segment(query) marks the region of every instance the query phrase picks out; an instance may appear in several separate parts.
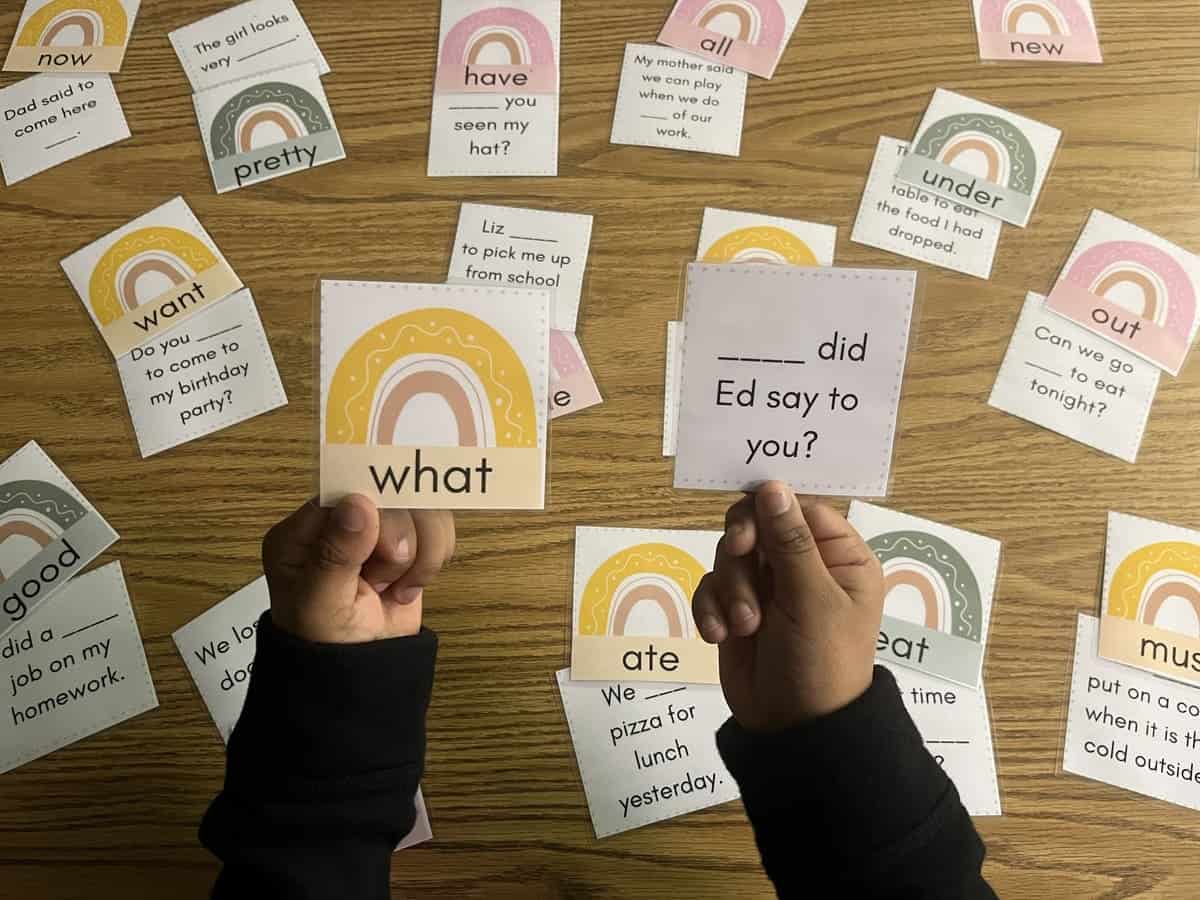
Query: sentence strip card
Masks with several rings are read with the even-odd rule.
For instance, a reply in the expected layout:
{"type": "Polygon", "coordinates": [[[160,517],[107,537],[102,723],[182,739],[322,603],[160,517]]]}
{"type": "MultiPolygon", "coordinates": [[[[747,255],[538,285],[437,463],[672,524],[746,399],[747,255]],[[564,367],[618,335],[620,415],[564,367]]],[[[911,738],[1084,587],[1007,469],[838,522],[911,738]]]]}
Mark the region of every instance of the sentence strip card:
{"type": "Polygon", "coordinates": [[[251,292],[244,288],[214,306],[206,308],[172,330],[116,361],[141,453],[144,458],[232,426],[287,404],[287,398],[251,292]]]}
{"type": "Polygon", "coordinates": [[[807,4],[807,0],[732,0],[715,4],[709,0],[678,0],[658,37],[660,43],[767,79],[771,79],[807,4]]]}
{"type": "Polygon", "coordinates": [[[720,758],[714,734],[731,715],[719,686],[711,685],[597,683],[572,681],[566,668],[556,675],[595,834],[600,839],[739,798],[738,786],[720,758]]]}
{"type": "Polygon", "coordinates": [[[36,443],[32,440],[0,465],[0,612],[0,638],[21,624],[40,606],[61,591],[68,582],[118,539],[118,535],[36,443]]]}
{"type": "Polygon", "coordinates": [[[1000,542],[956,528],[854,500],[847,519],[859,532],[883,565],[886,593],[883,619],[876,650],[878,661],[911,668],[973,688],[979,686],[995,587],[999,572],[1000,542]]]}
{"type": "Polygon", "coordinates": [[[1102,55],[1090,0],[1049,0],[1021,5],[1007,3],[1003,0],[973,0],[980,58],[986,60],[1093,63],[1102,63],[1102,55]]]}
{"type": "Polygon", "coordinates": [[[10,709],[0,719],[0,775],[159,706],[120,563],[114,562],[72,580],[54,601],[0,641],[0,674],[10,709]]]}
{"type": "Polygon", "coordinates": [[[64,3],[60,0],[27,0],[17,26],[15,37],[4,65],[5,71],[50,72],[60,74],[85,73],[112,73],[120,70],[141,0],[106,0],[95,2],[64,3]]]}
{"type": "Polygon", "coordinates": [[[1031,292],[1026,298],[1008,350],[998,374],[988,404],[1131,463],[1136,461],[1160,378],[1159,369],[1046,309],[1045,298],[1031,292]]]}
{"type": "Polygon", "coordinates": [[[349,493],[363,493],[383,507],[478,509],[544,509],[548,410],[550,293],[481,286],[321,281],[321,503],[330,506],[349,493]]]}
{"type": "MultiPolygon", "coordinates": [[[[259,619],[271,607],[266,577],[261,577],[228,597],[172,634],[173,640],[223,741],[227,743],[244,705],[256,651],[256,635],[259,619]]],[[[422,793],[418,788],[415,800],[418,822],[397,849],[403,849],[433,838],[422,793]]]]}
{"type": "Polygon", "coordinates": [[[182,197],[177,197],[65,258],[60,264],[113,355],[119,357],[159,337],[165,331],[241,288],[242,283],[182,197]]]}
{"type": "Polygon", "coordinates": [[[438,63],[435,79],[427,175],[432,176],[555,176],[558,170],[561,0],[442,0],[438,63]]]}

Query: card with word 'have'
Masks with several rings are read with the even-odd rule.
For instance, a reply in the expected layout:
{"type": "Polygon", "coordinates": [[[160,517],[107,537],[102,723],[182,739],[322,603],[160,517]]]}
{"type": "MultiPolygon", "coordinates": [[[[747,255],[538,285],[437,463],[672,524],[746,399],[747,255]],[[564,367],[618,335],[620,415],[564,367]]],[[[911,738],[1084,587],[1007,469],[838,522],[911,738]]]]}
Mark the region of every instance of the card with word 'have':
{"type": "Polygon", "coordinates": [[[28,0],[17,25],[16,35],[4,65],[5,71],[49,72],[59,74],[86,73],[112,73],[120,70],[141,0],[28,0]]]}
{"type": "Polygon", "coordinates": [[[979,687],[994,592],[1000,567],[1000,541],[854,500],[847,519],[857,529],[883,565],[886,592],[884,614],[877,646],[877,660],[893,663],[974,688],[979,687]]]}
{"type": "Polygon", "coordinates": [[[427,175],[432,176],[554,176],[558,172],[561,0],[442,0],[438,61],[435,79],[427,175]]]}
{"type": "Polygon", "coordinates": [[[1062,138],[1058,129],[939,87],[935,93],[906,155],[896,174],[899,180],[1020,227],[1027,226],[1062,138]]]}
{"type": "Polygon", "coordinates": [[[658,37],[659,43],[768,79],[772,78],[781,57],[806,7],[808,0],[678,0],[658,37]]]}
{"type": "Polygon", "coordinates": [[[980,55],[985,60],[1094,63],[1102,63],[1101,50],[1090,0],[973,0],[980,55]]]}
{"type": "Polygon", "coordinates": [[[320,284],[321,436],[320,498],[323,505],[332,505],[351,492],[373,498],[380,507],[472,509],[543,509],[545,496],[551,299],[549,292],[477,286],[322,280],[320,284]]]}

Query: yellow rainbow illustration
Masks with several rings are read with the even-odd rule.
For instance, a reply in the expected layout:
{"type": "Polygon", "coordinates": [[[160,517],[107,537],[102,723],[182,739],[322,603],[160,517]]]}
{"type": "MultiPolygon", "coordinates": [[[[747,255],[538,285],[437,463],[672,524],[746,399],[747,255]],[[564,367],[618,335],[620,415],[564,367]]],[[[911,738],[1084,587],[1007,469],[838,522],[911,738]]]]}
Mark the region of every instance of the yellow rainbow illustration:
{"type": "Polygon", "coordinates": [[[1172,598],[1181,598],[1191,606],[1200,622],[1200,546],[1183,541],[1153,543],[1128,555],[1118,566],[1110,585],[1106,611],[1110,615],[1154,626],[1166,602],[1172,598]]]}
{"type": "Polygon", "coordinates": [[[580,635],[624,635],[630,615],[639,604],[648,603],[658,606],[668,622],[668,637],[681,638],[696,635],[690,625],[690,606],[693,595],[707,569],[689,553],[670,544],[654,542],[637,545],[616,553],[597,568],[588,581],[581,599],[579,630],[580,635]]]}
{"type": "Polygon", "coordinates": [[[756,226],[735,230],[718,239],[705,253],[703,261],[713,263],[725,262],[778,264],[814,267],[820,265],[816,255],[806,242],[787,230],[776,226],[756,226]]]}
{"type": "Polygon", "coordinates": [[[124,8],[118,0],[54,0],[33,13],[25,23],[15,43],[23,47],[51,46],[68,28],[75,27],[82,31],[83,39],[77,47],[124,46],[128,36],[128,18],[124,8]]]}
{"type": "Polygon", "coordinates": [[[98,321],[105,327],[139,306],[137,286],[141,277],[152,273],[164,276],[177,286],[218,264],[218,257],[202,240],[190,233],[173,227],[156,226],[136,230],[124,236],[106,251],[92,272],[89,287],[89,302],[98,321]]]}

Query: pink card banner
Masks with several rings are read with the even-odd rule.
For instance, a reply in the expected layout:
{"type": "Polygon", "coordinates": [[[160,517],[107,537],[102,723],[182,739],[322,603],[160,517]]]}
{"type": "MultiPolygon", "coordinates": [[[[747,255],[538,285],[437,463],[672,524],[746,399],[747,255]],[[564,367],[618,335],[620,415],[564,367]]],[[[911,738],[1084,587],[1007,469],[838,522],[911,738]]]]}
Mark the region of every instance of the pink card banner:
{"type": "Polygon", "coordinates": [[[1100,48],[1095,35],[1087,33],[1075,35],[1045,35],[1013,33],[979,32],[980,56],[990,60],[1055,61],[1086,63],[1102,63],[1100,48]]]}
{"type": "Polygon", "coordinates": [[[778,46],[756,45],[713,31],[673,15],[666,22],[658,37],[659,43],[765,78],[772,77],[782,49],[778,46]]]}
{"type": "Polygon", "coordinates": [[[451,64],[441,63],[438,68],[435,86],[436,93],[478,93],[512,95],[529,94],[556,94],[558,90],[558,67],[553,63],[537,65],[493,65],[451,64]]]}

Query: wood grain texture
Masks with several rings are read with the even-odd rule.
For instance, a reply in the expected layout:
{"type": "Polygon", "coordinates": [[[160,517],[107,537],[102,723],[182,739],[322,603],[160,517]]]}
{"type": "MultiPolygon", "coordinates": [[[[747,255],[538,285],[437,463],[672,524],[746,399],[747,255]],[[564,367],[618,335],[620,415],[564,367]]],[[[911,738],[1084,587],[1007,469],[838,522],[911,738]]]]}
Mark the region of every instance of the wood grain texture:
{"type": "MultiPolygon", "coordinates": [[[[706,203],[838,224],[840,263],[904,267],[907,261],[847,240],[878,136],[910,137],[934,87],[949,87],[1063,128],[1065,141],[1029,229],[1005,228],[990,282],[924,267],[924,303],[905,390],[890,506],[1002,538],[1005,549],[986,668],[1006,816],[979,822],[991,850],[987,873],[1003,897],[1195,897],[1200,891],[1200,814],[1058,773],[1076,610],[1094,608],[1109,508],[1200,527],[1198,367],[1164,382],[1135,468],[985,406],[1026,290],[1047,291],[1093,206],[1200,249],[1197,112],[1200,95],[1200,40],[1194,0],[1095,0],[1106,60],[1102,67],[988,65],[979,63],[967,0],[812,0],[774,81],[751,80],[740,160],[608,144],[623,43],[653,41],[670,2],[570,0],[564,4],[561,174],[557,179],[429,179],[424,177],[438,4],[302,0],[303,10],[334,71],[324,82],[349,155],[346,161],[217,198],[213,192],[186,82],[165,33],[224,7],[220,0],[145,0],[117,89],[135,137],[0,192],[0,452],[37,438],[123,535],[110,557],[123,561],[162,705],[159,709],[0,779],[0,895],[27,898],[205,897],[216,867],[196,842],[196,825],[224,772],[220,741],[170,639],[171,632],[258,575],[260,535],[316,488],[312,294],[318,274],[442,280],[462,199],[595,213],[595,234],[579,332],[608,403],[553,425],[549,509],[542,515],[462,515],[458,558],[428,599],[427,622],[442,635],[425,785],[437,841],[396,857],[395,898],[717,898],[770,896],[740,804],[735,803],[596,843],[552,676],[567,661],[572,529],[576,525],[716,527],[729,496],[672,491],[670,463],[659,458],[665,323],[678,311],[681,267],[696,248],[701,209],[706,203]],[[60,258],[176,194],[183,194],[256,297],[291,401],[287,408],[142,462],[139,458],[114,365],[58,266],[60,258]]],[[[0,36],[12,35],[21,3],[8,0],[0,36]]]]}

